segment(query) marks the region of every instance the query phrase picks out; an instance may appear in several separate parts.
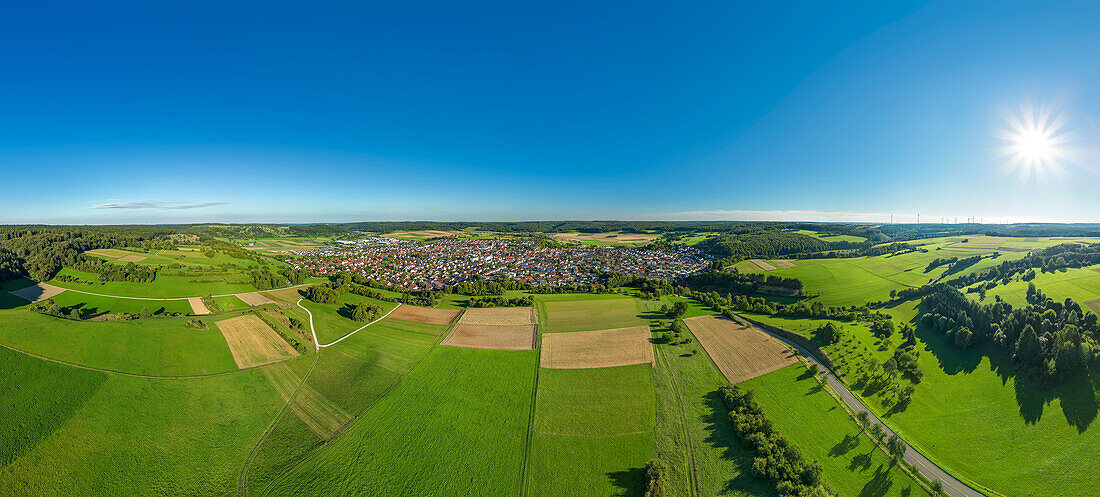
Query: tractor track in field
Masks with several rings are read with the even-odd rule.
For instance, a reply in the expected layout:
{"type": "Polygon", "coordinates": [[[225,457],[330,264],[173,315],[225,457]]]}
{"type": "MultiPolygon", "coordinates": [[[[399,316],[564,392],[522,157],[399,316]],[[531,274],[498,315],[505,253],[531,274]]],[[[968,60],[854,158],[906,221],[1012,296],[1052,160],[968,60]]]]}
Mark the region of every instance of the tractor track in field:
{"type": "Polygon", "coordinates": [[[684,440],[685,453],[688,464],[688,471],[690,495],[694,497],[701,494],[701,490],[699,485],[697,471],[697,464],[694,443],[688,431],[687,422],[687,415],[684,409],[683,398],[676,380],[674,372],[668,363],[667,359],[661,348],[657,347],[657,356],[666,372],[672,392],[676,399],[677,408],[680,412],[680,433],[684,440]]]}

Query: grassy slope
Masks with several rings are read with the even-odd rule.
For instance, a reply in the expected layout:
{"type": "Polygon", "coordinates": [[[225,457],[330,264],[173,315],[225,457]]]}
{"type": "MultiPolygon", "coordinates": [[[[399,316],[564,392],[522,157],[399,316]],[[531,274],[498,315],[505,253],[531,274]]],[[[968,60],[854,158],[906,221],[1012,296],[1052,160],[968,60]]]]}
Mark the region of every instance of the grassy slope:
{"type": "Polygon", "coordinates": [[[380,316],[385,314],[398,305],[396,303],[381,301],[344,292],[337,303],[322,304],[306,300],[301,301],[301,305],[307,308],[312,313],[315,330],[319,341],[323,344],[330,343],[368,323],[355,321],[340,314],[339,310],[347,304],[366,303],[380,306],[382,310],[380,316]]]}
{"type": "Polygon", "coordinates": [[[655,422],[654,393],[649,364],[620,367],[585,369],[541,369],[539,375],[538,396],[529,470],[530,495],[637,495],[644,484],[644,464],[655,456],[653,429],[655,422]]]}
{"type": "Polygon", "coordinates": [[[741,386],[754,390],[760,403],[778,431],[796,444],[807,459],[817,459],[822,463],[825,478],[832,489],[845,496],[927,496],[926,492],[900,469],[891,467],[889,456],[874,446],[834,398],[820,387],[819,383],[809,376],[803,364],[796,364],[745,382],[741,386]]]}
{"type": "Polygon", "coordinates": [[[144,308],[155,314],[162,313],[171,313],[190,314],[192,310],[188,300],[175,300],[167,301],[128,299],[111,297],[105,297],[90,295],[74,292],[65,292],[52,298],[54,302],[63,307],[79,306],[85,314],[122,313],[139,314],[144,308]]]}
{"type": "Polygon", "coordinates": [[[118,322],[83,322],[60,319],[20,309],[0,311],[0,343],[35,354],[86,366],[137,374],[160,375],[194,375],[236,370],[236,365],[220,332],[214,327],[208,330],[193,330],[183,326],[188,318],[157,318],[118,322]]]}
{"type": "Polygon", "coordinates": [[[265,494],[292,495],[307,492],[311,494],[338,494],[351,489],[370,495],[515,495],[519,488],[536,363],[534,352],[494,351],[436,347],[403,381],[362,416],[338,438],[319,450],[272,485],[265,494]]]}
{"type": "Polygon", "coordinates": [[[132,282],[99,282],[98,275],[65,268],[58,274],[64,274],[78,278],[83,281],[92,283],[81,283],[52,280],[48,283],[56,286],[101,294],[134,297],[157,298],[175,298],[238,293],[256,291],[248,276],[237,273],[223,273],[219,272],[200,276],[179,276],[159,275],[152,283],[132,282]]]}
{"type": "MultiPolygon", "coordinates": [[[[963,352],[955,350],[930,331],[920,328],[918,346],[922,351],[920,364],[926,375],[914,394],[912,404],[903,412],[890,416],[887,420],[928,455],[959,474],[1011,497],[1026,496],[1086,495],[1094,491],[1094,483],[1087,468],[1100,465],[1100,454],[1094,449],[1100,442],[1100,432],[1095,423],[1100,383],[1096,375],[1082,375],[1046,392],[1039,391],[1015,377],[999,351],[989,344],[963,352]]],[[[913,302],[891,310],[898,318],[909,319],[916,314],[913,302]]]]}
{"type": "MultiPolygon", "coordinates": [[[[358,415],[393,388],[429,351],[445,327],[386,319],[329,348],[323,349],[315,369],[309,377],[307,385],[351,415],[358,415]]],[[[276,476],[307,456],[320,440],[295,416],[287,412],[280,419],[270,437],[259,451],[249,471],[249,489],[257,494],[276,476]]],[[[306,371],[298,371],[299,377],[303,377],[306,371]]]]}
{"type": "MultiPolygon", "coordinates": [[[[43,387],[30,407],[21,412],[23,427],[45,419],[58,425],[49,435],[33,441],[34,446],[20,458],[0,470],[0,495],[234,495],[236,474],[250,446],[261,434],[279,406],[277,396],[260,371],[254,371],[197,380],[154,380],[105,374],[106,378],[59,370],[57,366],[35,359],[31,363],[19,359],[20,376],[0,375],[1,391],[27,389],[21,380],[63,382],[73,388],[53,395],[43,387]],[[88,382],[102,382],[94,389],[88,382]],[[17,386],[8,381],[21,381],[17,386]]],[[[11,363],[9,352],[2,352],[6,365],[11,363]]]]}

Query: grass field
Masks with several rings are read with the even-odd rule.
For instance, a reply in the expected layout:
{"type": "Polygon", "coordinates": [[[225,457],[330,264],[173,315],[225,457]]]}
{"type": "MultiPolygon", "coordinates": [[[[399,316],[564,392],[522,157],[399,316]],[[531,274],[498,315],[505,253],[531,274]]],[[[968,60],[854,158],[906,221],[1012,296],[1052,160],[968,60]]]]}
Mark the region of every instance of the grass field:
{"type": "Polygon", "coordinates": [[[144,308],[155,314],[175,313],[186,314],[191,314],[191,308],[186,300],[145,300],[95,296],[69,291],[53,297],[54,302],[61,307],[79,307],[87,316],[92,315],[125,313],[132,314],[140,314],[144,308]]]}
{"type": "Polygon", "coordinates": [[[212,295],[219,295],[257,291],[248,276],[238,273],[216,273],[200,276],[188,276],[158,275],[155,281],[150,283],[130,282],[100,282],[97,274],[78,271],[70,268],[65,268],[58,274],[80,279],[80,283],[55,279],[48,283],[61,287],[108,295],[145,298],[175,298],[212,295]]]}
{"type": "Polygon", "coordinates": [[[590,496],[595,495],[640,495],[644,480],[644,465],[656,455],[653,430],[655,425],[655,397],[649,364],[608,368],[555,370],[544,368],[540,370],[534,431],[528,472],[530,495],[590,496]]]}
{"type": "MultiPolygon", "coordinates": [[[[885,418],[912,443],[950,470],[1010,497],[1034,496],[1087,495],[1094,491],[1094,482],[1086,468],[1100,465],[1100,454],[1094,449],[1100,442],[1100,431],[1095,422],[1100,383],[1096,374],[1083,374],[1047,391],[1040,391],[1015,376],[1000,351],[987,344],[962,352],[956,350],[933,332],[918,327],[918,346],[922,351],[919,363],[925,374],[907,410],[885,418]]],[[[891,310],[900,319],[911,319],[916,313],[913,302],[891,310]]]]}
{"type": "MultiPolygon", "coordinates": [[[[429,351],[445,327],[386,319],[329,348],[322,350],[316,366],[308,377],[307,386],[348,414],[358,416],[394,387],[429,351]]],[[[281,417],[270,437],[260,448],[248,474],[248,486],[258,496],[272,479],[309,454],[321,440],[298,417],[288,412],[281,417]]],[[[306,368],[296,371],[299,378],[306,377],[306,368]]],[[[293,362],[304,368],[307,364],[300,359],[293,362]]]]}
{"type": "Polygon", "coordinates": [[[359,322],[351,319],[340,311],[348,304],[367,303],[377,305],[383,309],[379,316],[380,317],[396,307],[397,303],[376,300],[346,292],[343,292],[336,303],[318,303],[303,299],[300,304],[312,313],[314,327],[319,341],[323,344],[329,343],[367,324],[367,322],[359,322]]]}
{"type": "Polygon", "coordinates": [[[366,495],[516,495],[520,488],[535,368],[535,352],[495,351],[435,347],[423,361],[399,384],[332,442],[316,451],[265,489],[263,495],[337,494],[349,488],[366,495]]]}
{"type": "Polygon", "coordinates": [[[825,241],[833,242],[834,241],[863,242],[867,240],[866,238],[852,235],[831,235],[808,230],[797,230],[796,233],[804,234],[825,241]]]}
{"type": "MultiPolygon", "coordinates": [[[[1036,278],[1031,282],[1047,296],[1058,301],[1070,298],[1083,305],[1090,301],[1100,299],[1100,266],[1090,266],[1092,267],[1067,269],[1046,273],[1038,272],[1036,278]]],[[[997,295],[1014,307],[1027,306],[1026,295],[1029,282],[1023,281],[1013,281],[1006,285],[1000,285],[988,291],[985,302],[990,304],[997,295]]],[[[978,294],[967,294],[976,298],[978,294]]],[[[1092,311],[1098,312],[1097,308],[1092,311]]]]}
{"type": "Polygon", "coordinates": [[[645,324],[645,320],[640,317],[641,312],[635,298],[615,298],[562,301],[539,299],[537,306],[544,319],[545,326],[539,328],[543,332],[565,332],[623,328],[645,324]]]}
{"type": "Polygon", "coordinates": [[[888,456],[874,445],[836,400],[811,377],[803,365],[796,364],[740,384],[756,392],[756,398],[777,430],[796,444],[808,460],[816,459],[822,463],[825,479],[833,490],[844,496],[892,496],[905,497],[928,496],[926,492],[905,473],[892,465],[888,456]]]}
{"type": "Polygon", "coordinates": [[[35,354],[85,366],[129,373],[161,376],[208,374],[238,369],[224,339],[218,329],[196,330],[183,326],[188,318],[156,318],[127,321],[95,322],[66,320],[19,309],[0,312],[0,343],[35,354]]]}
{"type": "Polygon", "coordinates": [[[0,466],[0,495],[234,495],[236,475],[251,443],[259,437],[279,406],[275,394],[258,371],[194,380],[153,380],[79,370],[0,350],[0,364],[8,374],[0,375],[0,391],[7,392],[0,404],[6,425],[20,429],[15,445],[7,445],[13,434],[4,431],[4,454],[21,456],[0,466]]]}

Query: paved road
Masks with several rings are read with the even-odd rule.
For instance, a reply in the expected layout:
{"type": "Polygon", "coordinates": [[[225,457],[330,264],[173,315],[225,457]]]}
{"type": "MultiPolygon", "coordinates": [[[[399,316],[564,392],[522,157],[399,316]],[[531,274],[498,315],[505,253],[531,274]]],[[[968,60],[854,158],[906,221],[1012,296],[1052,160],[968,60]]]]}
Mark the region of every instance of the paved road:
{"type": "MultiPolygon", "coordinates": [[[[904,459],[915,467],[926,478],[932,481],[940,480],[946,493],[953,497],[984,497],[984,494],[974,489],[952,476],[922,455],[910,445],[906,444],[904,459]]],[[[840,397],[854,412],[867,411],[872,424],[880,424],[888,436],[895,435],[893,431],[879,420],[855,395],[850,392],[845,384],[838,379],[825,367],[818,362],[811,353],[794,343],[758,327],[752,327],[771,336],[792,347],[805,357],[811,363],[818,364],[822,375],[833,389],[840,397]]]]}

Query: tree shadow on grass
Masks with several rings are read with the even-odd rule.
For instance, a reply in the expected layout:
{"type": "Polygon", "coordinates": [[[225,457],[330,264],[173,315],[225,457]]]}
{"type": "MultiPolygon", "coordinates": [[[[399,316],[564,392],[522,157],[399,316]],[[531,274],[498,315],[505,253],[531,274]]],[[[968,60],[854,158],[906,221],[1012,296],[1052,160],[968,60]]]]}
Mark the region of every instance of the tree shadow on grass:
{"type": "Polygon", "coordinates": [[[704,396],[702,402],[707,406],[706,413],[701,417],[707,434],[703,441],[710,446],[720,448],[722,460],[733,461],[737,468],[737,475],[725,483],[722,493],[747,493],[759,496],[767,496],[774,495],[774,490],[752,476],[753,453],[740,443],[731,425],[729,418],[729,413],[718,391],[712,391],[704,396]]]}
{"type": "Polygon", "coordinates": [[[842,440],[832,447],[828,453],[832,457],[838,457],[846,454],[859,446],[861,440],[859,435],[847,434],[842,440]]]}
{"type": "Polygon", "coordinates": [[[612,481],[617,488],[621,489],[621,493],[617,494],[626,497],[635,497],[644,495],[645,477],[645,468],[633,468],[626,470],[607,473],[607,475],[612,481]]]}
{"type": "Polygon", "coordinates": [[[867,454],[860,454],[852,458],[852,460],[848,467],[848,471],[859,472],[863,472],[870,468],[872,461],[872,456],[875,450],[873,445],[871,449],[867,454]]]}
{"type": "Polygon", "coordinates": [[[917,336],[925,345],[924,351],[933,354],[939,362],[942,371],[948,375],[967,374],[974,372],[984,359],[988,359],[990,370],[1000,378],[1004,387],[1012,380],[1020,417],[1028,424],[1035,424],[1041,420],[1045,407],[1057,399],[1061,407],[1067,423],[1083,434],[1099,414],[1096,391],[1100,386],[1100,375],[1093,375],[1091,371],[1097,367],[1095,363],[1059,385],[1046,390],[1040,390],[1027,379],[1018,375],[1014,367],[1005,357],[1003,352],[994,344],[986,342],[964,351],[957,350],[941,335],[919,323],[919,319],[915,318],[911,321],[917,328],[917,336]]]}
{"type": "Polygon", "coordinates": [[[874,474],[870,481],[867,482],[859,494],[860,497],[881,497],[887,494],[892,486],[893,482],[889,474],[889,469],[880,464],[876,469],[874,474]]]}

